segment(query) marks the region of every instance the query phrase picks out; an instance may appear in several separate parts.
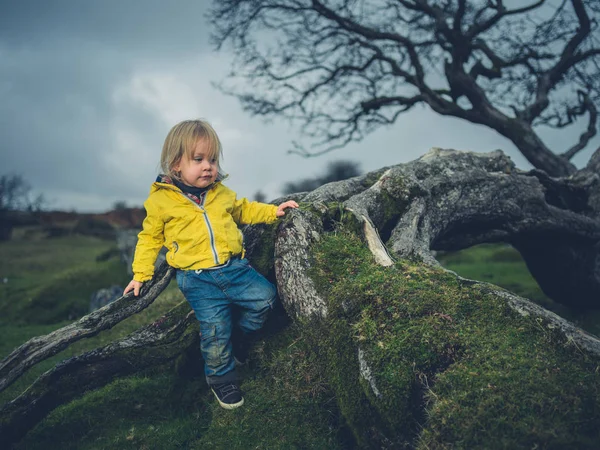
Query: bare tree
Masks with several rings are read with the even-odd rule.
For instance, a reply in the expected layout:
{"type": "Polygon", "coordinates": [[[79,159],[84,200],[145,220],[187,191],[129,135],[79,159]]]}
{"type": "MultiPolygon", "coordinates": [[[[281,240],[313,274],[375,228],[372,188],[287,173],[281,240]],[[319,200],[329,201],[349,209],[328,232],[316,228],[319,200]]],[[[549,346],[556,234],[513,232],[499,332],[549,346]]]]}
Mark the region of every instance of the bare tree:
{"type": "MultiPolygon", "coordinates": [[[[246,110],[255,115],[281,117],[301,122],[304,134],[315,139],[311,149],[298,146],[295,151],[306,156],[317,155],[359,140],[378,127],[395,123],[401,115],[419,105],[425,105],[440,114],[487,126],[509,139],[534,167],[552,176],[565,176],[576,172],[571,159],[588,146],[597,133],[598,109],[600,102],[600,36],[598,32],[600,5],[596,0],[532,0],[509,3],[501,0],[237,0],[214,1],[210,16],[215,28],[213,38],[217,49],[230,45],[236,57],[231,73],[221,85],[223,90],[237,96],[246,110]],[[587,126],[576,141],[554,153],[538,134],[541,127],[563,129],[587,120],[587,126]]],[[[591,170],[600,169],[600,156],[588,165],[591,170]]]]}
{"type": "Polygon", "coordinates": [[[13,228],[17,219],[15,215],[15,211],[37,212],[42,209],[46,201],[42,193],[34,197],[31,193],[31,186],[22,175],[12,174],[0,175],[0,240],[5,240],[9,239],[13,228]]]}
{"type": "Polygon", "coordinates": [[[0,211],[14,211],[18,210],[25,211],[34,211],[38,210],[43,206],[44,200],[43,195],[39,194],[36,198],[31,195],[31,185],[26,181],[22,175],[14,174],[5,174],[0,177],[0,211]]]}
{"type": "MultiPolygon", "coordinates": [[[[300,121],[303,133],[315,140],[310,150],[297,145],[296,152],[308,156],[318,155],[360,139],[380,126],[390,125],[417,105],[425,105],[440,114],[487,126],[511,140],[533,166],[535,175],[544,187],[545,200],[559,213],[567,212],[574,222],[588,223],[594,234],[600,214],[600,148],[596,149],[585,167],[578,171],[570,160],[590,145],[597,132],[600,97],[600,3],[596,0],[527,0],[519,3],[499,0],[223,0],[212,4],[213,39],[218,49],[230,45],[235,56],[233,69],[220,88],[238,97],[251,114],[300,121]],[[555,153],[540,137],[540,128],[564,129],[585,123],[585,130],[567,147],[555,153]]],[[[549,217],[545,227],[518,236],[502,233],[481,234],[476,243],[502,241],[517,247],[542,289],[557,301],[570,302],[576,285],[578,298],[592,300],[600,282],[600,242],[596,238],[584,239],[559,233],[555,219],[549,217]]],[[[524,195],[503,212],[510,215],[520,210],[539,211],[538,201],[530,202],[524,195]]],[[[474,245],[475,241],[455,240],[450,247],[454,250],[474,245]]],[[[494,215],[493,223],[509,218],[494,215]]],[[[477,181],[476,174],[472,180],[462,180],[469,185],[477,181]]]]}

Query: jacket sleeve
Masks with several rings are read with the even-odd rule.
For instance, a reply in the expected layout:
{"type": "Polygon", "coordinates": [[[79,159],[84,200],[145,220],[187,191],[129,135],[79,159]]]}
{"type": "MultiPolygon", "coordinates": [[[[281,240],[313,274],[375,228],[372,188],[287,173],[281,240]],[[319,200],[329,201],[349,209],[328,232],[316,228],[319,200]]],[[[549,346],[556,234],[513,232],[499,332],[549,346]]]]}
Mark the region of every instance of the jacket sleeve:
{"type": "Polygon", "coordinates": [[[164,243],[164,224],[157,204],[153,200],[150,196],[144,204],[147,214],[143,224],[142,230],[138,235],[138,241],[136,246],[132,269],[134,274],[133,278],[135,281],[144,282],[150,280],[154,273],[154,265],[157,258],[158,254],[164,243]]]}
{"type": "Polygon", "coordinates": [[[277,219],[276,213],[278,206],[257,202],[256,201],[250,202],[245,198],[240,199],[235,199],[232,214],[233,219],[238,225],[264,223],[274,223],[277,219]]]}

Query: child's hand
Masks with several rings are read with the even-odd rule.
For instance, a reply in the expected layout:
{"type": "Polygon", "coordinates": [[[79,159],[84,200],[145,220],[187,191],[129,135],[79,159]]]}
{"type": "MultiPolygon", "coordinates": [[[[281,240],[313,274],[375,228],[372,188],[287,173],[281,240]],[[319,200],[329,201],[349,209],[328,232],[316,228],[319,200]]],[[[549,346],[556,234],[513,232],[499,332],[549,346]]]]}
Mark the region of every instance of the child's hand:
{"type": "Polygon", "coordinates": [[[134,291],[134,295],[138,297],[140,289],[143,284],[142,282],[137,282],[139,281],[132,280],[125,289],[123,293],[123,295],[125,295],[132,290],[134,291]]]}
{"type": "Polygon", "coordinates": [[[285,209],[288,208],[298,208],[299,205],[294,201],[290,200],[279,205],[276,214],[277,217],[281,217],[285,215],[285,209]]]}

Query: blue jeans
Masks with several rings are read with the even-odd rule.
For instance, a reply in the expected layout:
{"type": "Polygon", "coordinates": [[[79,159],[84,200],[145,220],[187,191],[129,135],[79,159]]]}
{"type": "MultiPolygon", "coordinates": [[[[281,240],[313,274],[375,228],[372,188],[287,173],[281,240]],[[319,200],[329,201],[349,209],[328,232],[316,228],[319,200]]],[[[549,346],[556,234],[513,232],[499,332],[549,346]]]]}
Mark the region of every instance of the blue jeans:
{"type": "Polygon", "coordinates": [[[232,257],[226,266],[204,270],[177,270],[176,275],[178,286],[193,309],[200,324],[201,351],[205,362],[205,374],[208,384],[215,384],[237,380],[231,340],[233,327],[237,325],[243,334],[248,334],[261,328],[274,304],[276,296],[276,288],[253,268],[246,258],[232,257]],[[238,314],[232,315],[232,306],[238,307],[238,314]]]}

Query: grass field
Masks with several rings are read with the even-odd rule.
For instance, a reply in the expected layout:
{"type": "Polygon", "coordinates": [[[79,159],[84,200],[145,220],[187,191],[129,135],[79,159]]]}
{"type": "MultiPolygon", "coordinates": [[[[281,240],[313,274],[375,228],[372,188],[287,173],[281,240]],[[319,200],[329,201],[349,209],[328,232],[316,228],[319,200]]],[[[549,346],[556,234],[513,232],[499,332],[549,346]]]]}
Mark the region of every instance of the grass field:
{"type": "MultiPolygon", "coordinates": [[[[17,448],[28,449],[110,449],[249,448],[280,449],[299,448],[348,448],[351,443],[326,384],[312,368],[312,362],[301,346],[302,334],[292,326],[274,327],[253,348],[253,364],[242,372],[247,405],[231,413],[218,407],[206,385],[199,365],[184,373],[174,367],[165,367],[116,381],[58,408],[29,433],[17,448]]],[[[50,239],[36,239],[22,235],[13,241],[0,243],[0,280],[7,279],[0,286],[0,354],[3,358],[14,348],[33,336],[45,334],[68,323],[85,313],[91,293],[100,288],[116,284],[124,286],[129,278],[125,267],[114,253],[114,242],[89,237],[73,236],[50,239]],[[96,261],[100,255],[111,256],[103,261],[96,261]]],[[[437,255],[445,266],[465,277],[494,283],[527,297],[569,318],[598,335],[600,319],[597,313],[580,313],[556,304],[546,297],[537,286],[517,252],[508,246],[483,245],[465,251],[437,255]]],[[[36,366],[0,396],[0,404],[15,397],[41,374],[61,360],[115,340],[156,319],[184,299],[173,282],[149,308],[95,337],[76,343],[60,354],[36,366]]]]}
{"type": "MultiPolygon", "coordinates": [[[[124,264],[120,261],[113,241],[84,236],[71,236],[48,239],[17,234],[17,238],[0,244],[0,280],[7,280],[0,284],[0,357],[4,357],[17,347],[32,337],[46,334],[68,324],[89,312],[90,297],[94,291],[113,285],[125,286],[130,277],[124,264]],[[103,261],[95,260],[100,256],[103,261]]],[[[159,317],[176,304],[184,300],[176,286],[172,285],[146,310],[122,322],[112,329],[107,330],[92,338],[79,341],[61,353],[35,366],[11,387],[0,394],[0,404],[11,399],[32,382],[42,373],[55,365],[58,361],[108,343],[133,331],[159,317]]]]}

